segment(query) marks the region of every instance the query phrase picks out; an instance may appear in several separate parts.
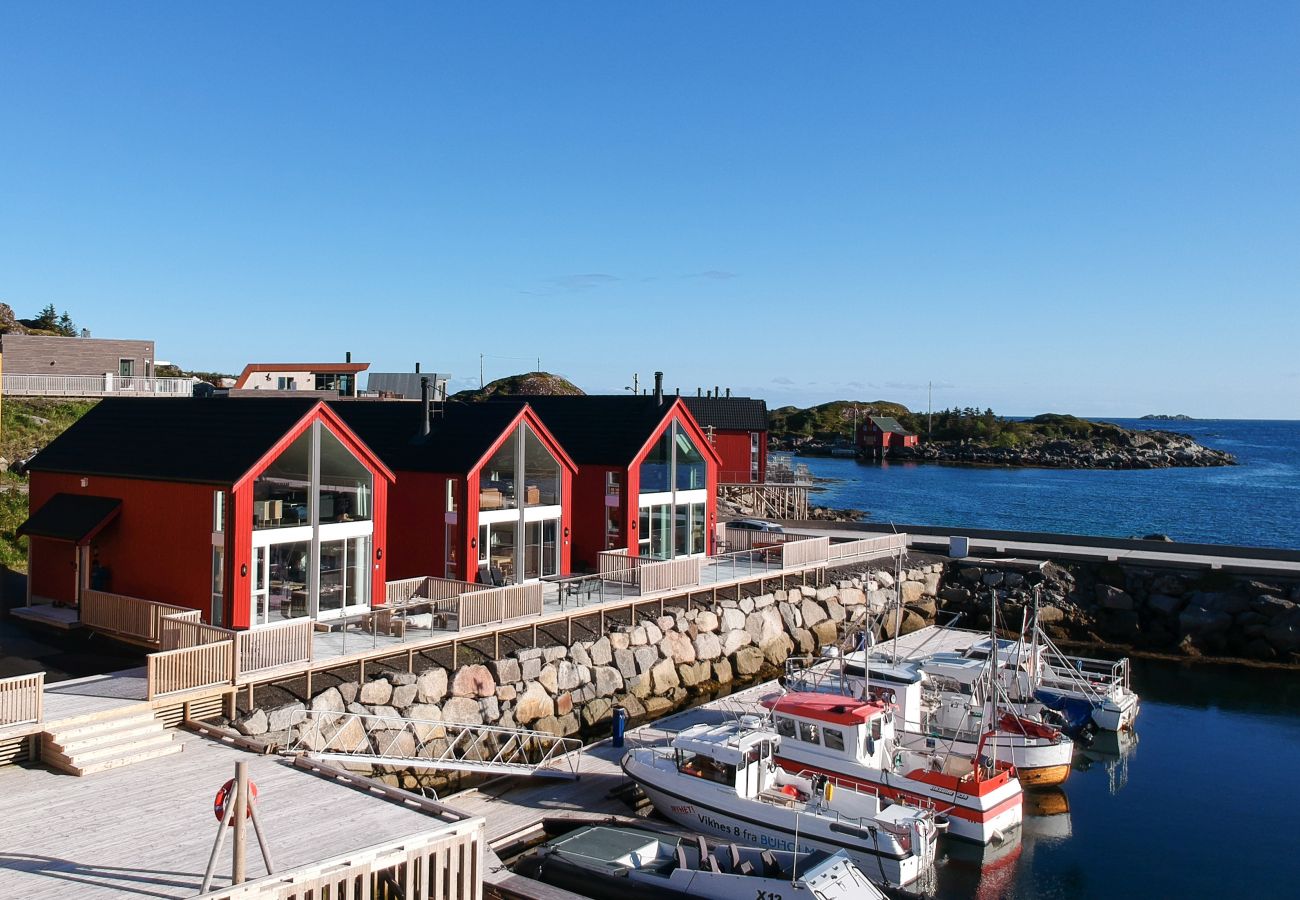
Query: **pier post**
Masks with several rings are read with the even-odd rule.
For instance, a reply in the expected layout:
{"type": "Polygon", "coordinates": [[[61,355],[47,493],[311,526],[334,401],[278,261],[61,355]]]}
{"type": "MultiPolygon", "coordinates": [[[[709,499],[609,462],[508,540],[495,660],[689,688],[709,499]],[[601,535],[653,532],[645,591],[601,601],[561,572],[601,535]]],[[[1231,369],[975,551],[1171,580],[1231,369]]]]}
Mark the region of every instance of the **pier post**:
{"type": "Polygon", "coordinates": [[[247,810],[249,785],[248,778],[248,762],[239,760],[236,765],[236,783],[234,799],[234,828],[233,843],[232,884],[242,884],[246,879],[247,810]]]}

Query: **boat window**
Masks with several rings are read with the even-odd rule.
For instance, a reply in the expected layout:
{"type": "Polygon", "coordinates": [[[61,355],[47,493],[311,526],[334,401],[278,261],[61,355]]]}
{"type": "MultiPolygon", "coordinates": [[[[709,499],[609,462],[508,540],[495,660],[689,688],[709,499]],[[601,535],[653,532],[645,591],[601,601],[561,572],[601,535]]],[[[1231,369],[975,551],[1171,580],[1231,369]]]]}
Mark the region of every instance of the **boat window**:
{"type": "Polygon", "coordinates": [[[791,719],[784,717],[775,717],[776,729],[778,734],[784,737],[795,737],[796,733],[795,722],[791,719]]]}
{"type": "Polygon", "coordinates": [[[882,731],[881,718],[877,717],[871,721],[871,733],[872,739],[877,741],[881,739],[882,731]]]}
{"type": "Polygon", "coordinates": [[[819,736],[819,728],[816,724],[804,722],[799,722],[799,737],[802,741],[815,744],[820,743],[819,736]]]}
{"type": "Polygon", "coordinates": [[[826,747],[834,750],[843,751],[845,747],[844,733],[838,729],[823,728],[823,741],[826,747]]]}
{"type": "Polygon", "coordinates": [[[752,747],[747,751],[746,758],[746,766],[759,762],[760,758],[760,751],[758,747],[752,747]]]}
{"type": "Polygon", "coordinates": [[[695,754],[689,757],[679,757],[679,773],[701,778],[723,784],[730,785],[735,784],[735,766],[728,764],[721,764],[709,757],[702,754],[695,754]]]}

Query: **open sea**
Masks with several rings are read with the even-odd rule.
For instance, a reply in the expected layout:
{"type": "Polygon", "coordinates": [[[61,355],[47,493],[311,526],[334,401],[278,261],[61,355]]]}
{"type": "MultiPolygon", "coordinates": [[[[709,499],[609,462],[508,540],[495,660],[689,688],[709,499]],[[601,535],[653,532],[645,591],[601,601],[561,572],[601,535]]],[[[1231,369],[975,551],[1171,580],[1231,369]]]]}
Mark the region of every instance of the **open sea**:
{"type": "Polygon", "coordinates": [[[1052,532],[1121,537],[1161,533],[1180,541],[1300,549],[1300,421],[1210,420],[1163,422],[1111,419],[1126,428],[1179,431],[1193,436],[1199,443],[1236,454],[1239,466],[1142,470],[1071,470],[958,466],[929,463],[864,463],[838,458],[796,457],[816,476],[830,480],[811,499],[817,505],[865,510],[871,522],[1052,532]]]}
{"type": "MultiPolygon", "coordinates": [[[[1026,821],[1017,838],[998,851],[982,853],[960,845],[941,847],[936,890],[940,898],[1151,898],[1294,897],[1300,894],[1300,858],[1296,851],[1294,820],[1300,789],[1293,773],[1300,768],[1300,672],[1140,660],[1134,660],[1132,681],[1143,702],[1134,733],[1119,737],[1104,732],[1090,749],[1076,751],[1074,773],[1061,789],[1027,792],[1026,821]]],[[[1235,467],[1121,471],[994,468],[799,457],[816,477],[831,479],[812,500],[819,505],[866,510],[868,521],[1130,537],[1162,532],[1179,541],[1300,549],[1300,422],[1235,420],[1178,422],[1112,420],[1126,427],[1178,431],[1239,457],[1235,467]]]]}

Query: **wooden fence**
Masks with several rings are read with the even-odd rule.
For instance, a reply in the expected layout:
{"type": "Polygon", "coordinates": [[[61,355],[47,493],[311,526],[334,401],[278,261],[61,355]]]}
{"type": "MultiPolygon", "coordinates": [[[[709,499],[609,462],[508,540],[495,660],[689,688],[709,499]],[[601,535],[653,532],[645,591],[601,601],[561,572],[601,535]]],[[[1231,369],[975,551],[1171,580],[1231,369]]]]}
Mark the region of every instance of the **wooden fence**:
{"type": "Polygon", "coordinates": [[[233,641],[237,632],[216,626],[209,625],[176,615],[169,615],[162,618],[161,625],[160,645],[162,650],[184,649],[224,641],[233,641]]]}
{"type": "Polygon", "coordinates": [[[378,900],[402,896],[411,900],[482,900],[483,853],[484,843],[483,819],[477,817],[399,839],[200,895],[203,900],[353,900],[378,900]]]}
{"type": "Polygon", "coordinates": [[[235,633],[234,679],[264,670],[310,661],[313,657],[314,622],[307,618],[300,618],[235,633]]]}
{"type": "Polygon", "coordinates": [[[830,537],[820,537],[787,541],[780,546],[780,564],[783,569],[792,569],[824,564],[829,560],[830,537]]]}
{"type": "Polygon", "coordinates": [[[161,643],[163,617],[171,616],[183,621],[199,622],[201,613],[195,610],[118,594],[86,589],[81,596],[80,621],[86,626],[111,633],[132,640],[158,647],[161,643]]]}
{"type": "Polygon", "coordinates": [[[689,557],[670,560],[647,562],[637,567],[635,573],[642,594],[655,593],[679,588],[696,586],[700,583],[702,567],[704,560],[700,557],[689,557]]]}
{"type": "Polygon", "coordinates": [[[233,641],[224,641],[197,646],[148,654],[146,671],[147,697],[151,701],[158,697],[233,683],[233,641]]]}
{"type": "Polygon", "coordinates": [[[627,548],[616,549],[598,552],[598,573],[602,579],[618,582],[629,583],[634,583],[638,557],[631,557],[627,548]]]}
{"type": "Polygon", "coordinates": [[[832,564],[841,561],[846,561],[906,549],[907,534],[894,534],[870,538],[859,539],[830,544],[828,559],[832,564]]]}
{"type": "Polygon", "coordinates": [[[44,671],[32,674],[0,679],[0,731],[9,726],[23,725],[41,722],[43,717],[43,701],[44,671]]]}
{"type": "Polygon", "coordinates": [[[458,628],[463,628],[499,622],[532,615],[540,615],[543,610],[543,585],[538,582],[494,588],[463,594],[459,597],[458,628]]]}

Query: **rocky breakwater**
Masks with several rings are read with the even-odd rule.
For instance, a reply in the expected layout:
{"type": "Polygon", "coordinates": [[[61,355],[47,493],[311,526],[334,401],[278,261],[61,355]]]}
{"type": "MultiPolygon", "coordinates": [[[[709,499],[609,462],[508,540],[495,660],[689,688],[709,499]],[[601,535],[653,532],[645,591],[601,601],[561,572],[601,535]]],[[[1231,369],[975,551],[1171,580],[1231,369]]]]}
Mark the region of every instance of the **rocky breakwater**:
{"type": "Polygon", "coordinates": [[[891,458],[976,465],[1090,469],[1146,469],[1180,467],[1202,467],[1235,465],[1237,461],[1232,454],[1206,447],[1185,434],[1162,431],[1117,431],[1098,437],[1083,439],[1051,439],[1010,446],[993,446],[976,443],[927,443],[891,451],[891,458]]]}
{"type": "MultiPolygon", "coordinates": [[[[879,635],[915,630],[934,617],[941,565],[917,566],[903,573],[901,585],[889,571],[854,573],[822,586],[801,586],[670,611],[574,644],[521,649],[503,657],[465,665],[453,670],[433,665],[419,672],[384,671],[363,682],[345,681],[318,690],[311,696],[245,711],[232,724],[241,733],[281,748],[303,736],[307,749],[355,748],[367,742],[359,720],[341,714],[400,717],[421,721],[426,751],[445,749],[446,722],[528,728],[560,736],[595,736],[607,730],[615,706],[624,706],[632,720],[656,718],[734,684],[747,684],[776,674],[791,655],[813,655],[826,646],[838,644],[841,628],[854,628],[900,599],[906,604],[902,616],[889,616],[879,635]],[[309,715],[328,724],[323,728],[303,727],[309,715]]],[[[403,737],[381,732],[370,740],[376,752],[417,753],[415,732],[403,737]]],[[[427,783],[427,775],[412,771],[379,773],[396,783],[416,788],[427,783]]]]}
{"type": "Polygon", "coordinates": [[[1092,644],[1117,644],[1140,650],[1196,656],[1228,657],[1300,665],[1300,582],[1229,575],[1218,572],[1158,569],[1112,564],[1047,562],[1028,566],[949,563],[939,595],[939,610],[963,614],[962,624],[978,628],[989,627],[989,596],[997,596],[1004,626],[1018,630],[1024,608],[1030,607],[1037,592],[1040,622],[1053,640],[1092,644]]]}

